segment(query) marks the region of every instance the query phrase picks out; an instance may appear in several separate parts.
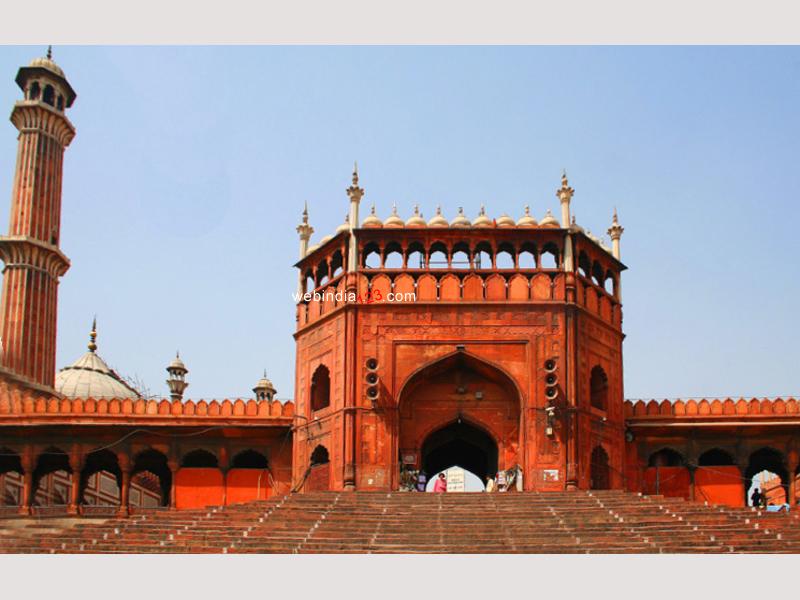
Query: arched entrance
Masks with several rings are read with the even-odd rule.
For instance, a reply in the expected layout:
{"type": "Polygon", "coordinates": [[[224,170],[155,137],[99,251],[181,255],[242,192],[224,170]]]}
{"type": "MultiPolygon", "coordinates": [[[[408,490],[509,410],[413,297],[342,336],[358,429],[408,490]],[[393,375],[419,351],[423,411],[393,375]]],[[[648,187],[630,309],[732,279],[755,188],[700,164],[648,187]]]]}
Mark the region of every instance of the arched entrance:
{"type": "Polygon", "coordinates": [[[424,471],[431,476],[451,466],[459,466],[476,475],[483,481],[486,475],[494,475],[498,469],[498,448],[496,443],[490,435],[481,429],[462,420],[458,420],[435,431],[427,437],[422,446],[421,464],[424,471]]]}
{"type": "MultiPolygon", "coordinates": [[[[522,454],[519,450],[520,430],[520,394],[514,381],[502,369],[465,351],[457,351],[418,370],[407,379],[400,391],[397,427],[398,451],[405,466],[424,470],[429,477],[446,468],[457,465],[483,479],[489,474],[523,464],[522,454]]],[[[398,464],[395,483],[399,484],[399,468],[398,464]]]]}
{"type": "Polygon", "coordinates": [[[610,482],[609,459],[608,454],[602,446],[596,446],[591,453],[590,468],[590,488],[596,490],[601,490],[610,489],[610,482]]]}

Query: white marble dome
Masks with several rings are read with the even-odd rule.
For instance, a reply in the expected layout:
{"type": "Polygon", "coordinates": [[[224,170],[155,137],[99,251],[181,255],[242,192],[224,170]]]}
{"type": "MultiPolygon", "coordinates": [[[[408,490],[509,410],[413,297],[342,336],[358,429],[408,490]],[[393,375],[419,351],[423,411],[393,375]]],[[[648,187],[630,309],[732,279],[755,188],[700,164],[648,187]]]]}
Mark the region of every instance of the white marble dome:
{"type": "Polygon", "coordinates": [[[141,395],[124,382],[119,375],[110,368],[94,351],[90,350],[71,365],[62,369],[57,373],[54,386],[57,392],[69,398],[92,398],[96,399],[107,398],[137,398],[141,395]]]}

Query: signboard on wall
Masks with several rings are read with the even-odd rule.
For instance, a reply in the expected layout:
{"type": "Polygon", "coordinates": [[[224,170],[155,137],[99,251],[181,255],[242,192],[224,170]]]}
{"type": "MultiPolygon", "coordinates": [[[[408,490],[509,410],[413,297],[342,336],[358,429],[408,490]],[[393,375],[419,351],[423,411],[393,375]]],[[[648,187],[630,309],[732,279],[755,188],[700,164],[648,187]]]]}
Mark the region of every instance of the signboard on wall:
{"type": "Polygon", "coordinates": [[[543,481],[548,482],[555,482],[559,481],[559,469],[543,469],[543,481]]]}
{"type": "Polygon", "coordinates": [[[460,467],[451,467],[445,471],[447,482],[447,492],[465,492],[465,471],[460,467]]]}

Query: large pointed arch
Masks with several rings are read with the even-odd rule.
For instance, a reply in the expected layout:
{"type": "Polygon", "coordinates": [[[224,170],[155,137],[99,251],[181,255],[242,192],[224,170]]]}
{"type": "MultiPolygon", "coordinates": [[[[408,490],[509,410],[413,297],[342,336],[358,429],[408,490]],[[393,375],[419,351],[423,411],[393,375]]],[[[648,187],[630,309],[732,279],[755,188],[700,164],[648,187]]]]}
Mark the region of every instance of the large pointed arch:
{"type": "Polygon", "coordinates": [[[412,372],[403,383],[397,396],[398,400],[397,438],[401,455],[414,457],[418,468],[430,469],[457,465],[465,468],[482,479],[493,470],[511,468],[523,462],[520,443],[522,394],[516,381],[507,371],[483,358],[461,349],[431,361],[412,372]]]}

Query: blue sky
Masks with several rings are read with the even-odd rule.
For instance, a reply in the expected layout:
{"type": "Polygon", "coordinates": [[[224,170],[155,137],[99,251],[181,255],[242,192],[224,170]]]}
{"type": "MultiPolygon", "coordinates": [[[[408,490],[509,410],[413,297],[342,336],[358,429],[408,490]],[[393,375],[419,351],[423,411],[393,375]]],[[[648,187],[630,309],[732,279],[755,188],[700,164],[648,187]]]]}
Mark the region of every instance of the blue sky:
{"type": "MultiPolygon", "coordinates": [[[[797,228],[800,221],[800,48],[692,47],[56,47],[53,54],[79,95],[69,114],[78,132],[65,160],[61,246],[74,263],[60,285],[58,366],[68,365],[85,350],[91,317],[98,314],[100,354],[117,370],[145,381],[152,392],[166,394],[164,368],[179,347],[189,370],[191,398],[249,396],[264,367],[283,398],[293,396],[295,263],[298,245],[295,228],[307,200],[316,241],[343,221],[352,162],[357,158],[366,195],[362,214],[374,202],[384,218],[395,201],[402,216],[409,216],[416,202],[428,218],[439,204],[451,219],[460,205],[473,218],[484,203],[491,218],[506,212],[518,218],[528,203],[537,217],[558,206],[554,194],[562,167],[569,172],[577,221],[597,234],[606,231],[615,205],[623,225],[622,254],[629,269],[623,276],[626,397],[797,395],[799,274],[797,228]]],[[[9,111],[20,93],[13,80],[18,67],[45,52],[42,47],[2,47],[0,55],[0,104],[9,111]]],[[[0,127],[0,230],[6,231],[17,133],[7,120],[0,127]]]]}

